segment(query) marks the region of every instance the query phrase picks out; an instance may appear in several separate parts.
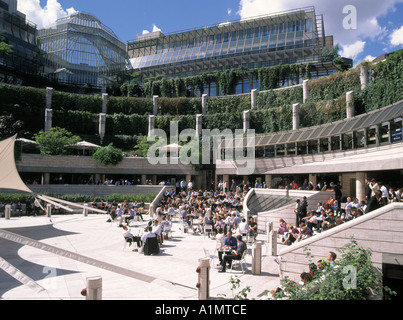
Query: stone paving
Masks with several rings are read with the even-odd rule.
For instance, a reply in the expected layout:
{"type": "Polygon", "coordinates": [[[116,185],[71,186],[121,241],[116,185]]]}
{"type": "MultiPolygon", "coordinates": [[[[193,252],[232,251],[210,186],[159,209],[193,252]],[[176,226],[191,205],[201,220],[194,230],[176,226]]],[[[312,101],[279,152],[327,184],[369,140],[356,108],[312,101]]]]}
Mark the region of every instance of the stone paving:
{"type": "MultiPolygon", "coordinates": [[[[9,220],[0,217],[0,233],[24,236],[26,242],[20,243],[0,238],[0,256],[2,260],[0,272],[0,299],[48,300],[85,300],[80,291],[86,287],[87,278],[102,276],[102,300],[198,300],[198,292],[196,286],[198,275],[196,271],[199,259],[205,257],[204,248],[214,253],[217,242],[201,234],[183,233],[182,224],[178,219],[174,219],[172,237],[165,239],[158,255],[146,256],[135,251],[124,243],[122,227],[106,222],[108,216],[101,214],[72,214],[68,215],[54,215],[50,218],[44,216],[30,217],[13,217],[9,220]],[[37,247],[36,241],[46,246],[47,250],[37,247]]],[[[248,254],[246,258],[248,270],[243,274],[240,269],[223,273],[217,272],[218,259],[212,260],[210,274],[210,300],[233,298],[230,280],[231,276],[240,278],[240,286],[235,293],[248,286],[251,290],[246,297],[250,299],[269,299],[265,292],[279,285],[279,267],[271,256],[266,255],[267,249],[263,234],[256,239],[262,242],[262,266],[260,275],[252,275],[252,245],[248,245],[248,254]]],[[[145,215],[145,224],[149,218],[145,215]]]]}

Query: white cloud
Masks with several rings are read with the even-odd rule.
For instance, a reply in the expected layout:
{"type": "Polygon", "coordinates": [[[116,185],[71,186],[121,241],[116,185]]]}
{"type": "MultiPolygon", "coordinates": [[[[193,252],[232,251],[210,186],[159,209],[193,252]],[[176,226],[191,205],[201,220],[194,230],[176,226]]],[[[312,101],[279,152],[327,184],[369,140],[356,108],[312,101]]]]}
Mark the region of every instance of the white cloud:
{"type": "Polygon", "coordinates": [[[400,27],[400,28],[393,31],[390,37],[390,41],[391,45],[395,46],[402,45],[403,43],[403,26],[400,27]]]}
{"type": "Polygon", "coordinates": [[[342,46],[342,50],[340,54],[341,56],[353,59],[354,61],[358,55],[364,51],[364,48],[366,43],[365,41],[357,40],[357,41],[349,45],[346,45],[342,46]]]}
{"type": "Polygon", "coordinates": [[[363,60],[363,61],[367,61],[371,62],[377,57],[375,57],[371,55],[367,55],[363,60]]]}
{"type": "Polygon", "coordinates": [[[47,0],[46,5],[42,8],[39,0],[19,0],[17,3],[17,10],[25,14],[27,19],[32,22],[36,24],[39,29],[47,27],[54,22],[59,19],[67,16],[73,13],[78,12],[73,8],[63,9],[62,5],[56,0],[47,0]]]}
{"type": "MultiPolygon", "coordinates": [[[[153,24],[153,28],[151,32],[153,32],[161,31],[160,27],[159,29],[155,24],[153,24]]],[[[148,30],[144,30],[143,29],[142,34],[146,34],[150,33],[150,31],[148,30]]]]}

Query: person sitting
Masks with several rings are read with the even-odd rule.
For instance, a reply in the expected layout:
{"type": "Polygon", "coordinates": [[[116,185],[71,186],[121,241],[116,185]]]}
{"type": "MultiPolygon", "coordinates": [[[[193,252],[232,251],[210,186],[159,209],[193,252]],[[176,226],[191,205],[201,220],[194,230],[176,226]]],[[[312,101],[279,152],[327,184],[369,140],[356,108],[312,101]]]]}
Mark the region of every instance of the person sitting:
{"type": "Polygon", "coordinates": [[[133,242],[136,242],[139,249],[142,245],[142,241],[139,236],[134,236],[131,232],[131,230],[126,226],[128,225],[123,225],[123,231],[124,229],[123,235],[125,239],[125,241],[129,242],[129,246],[131,246],[133,242]]]}
{"type": "MultiPolygon", "coordinates": [[[[224,247],[229,247],[233,250],[236,250],[237,248],[237,239],[234,237],[233,236],[231,231],[228,231],[227,234],[227,236],[224,241],[224,247]]],[[[219,260],[221,263],[222,259],[223,251],[219,251],[218,254],[219,260]]]]}
{"type": "Polygon", "coordinates": [[[161,232],[162,234],[162,227],[158,220],[156,218],[153,222],[152,231],[157,237],[160,243],[162,244],[162,241],[163,243],[161,232]]]}
{"type": "Polygon", "coordinates": [[[242,235],[238,235],[236,239],[237,239],[237,248],[236,250],[232,250],[231,254],[229,254],[225,255],[221,262],[222,269],[218,271],[221,272],[226,272],[226,268],[227,262],[230,268],[232,264],[232,260],[241,260],[242,257],[247,247],[246,243],[242,240],[242,235]]]}

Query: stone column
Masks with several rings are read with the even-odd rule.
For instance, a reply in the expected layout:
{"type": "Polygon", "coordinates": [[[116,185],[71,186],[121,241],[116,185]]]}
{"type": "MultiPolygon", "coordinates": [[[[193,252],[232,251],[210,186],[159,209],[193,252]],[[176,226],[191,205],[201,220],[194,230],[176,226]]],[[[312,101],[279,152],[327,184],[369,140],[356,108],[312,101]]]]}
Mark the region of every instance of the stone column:
{"type": "Polygon", "coordinates": [[[202,114],[197,114],[196,117],[196,135],[201,136],[202,132],[202,114]]]}
{"type": "Polygon", "coordinates": [[[305,103],[308,98],[309,93],[308,88],[308,81],[310,80],[303,80],[303,103],[305,103]]]}
{"type": "MultiPolygon", "coordinates": [[[[273,256],[277,256],[277,231],[274,230],[270,232],[269,239],[270,239],[268,248],[269,250],[269,251],[268,255],[273,256]]],[[[288,193],[288,190],[287,191],[288,193]]]]}
{"type": "Polygon", "coordinates": [[[207,102],[208,96],[207,94],[203,94],[202,97],[202,114],[205,114],[206,113],[207,105],[206,106],[207,102]]]}
{"type": "Polygon", "coordinates": [[[141,174],[141,184],[144,185],[146,181],[147,177],[147,176],[143,174],[142,176],[141,174]]]}
{"type": "Polygon", "coordinates": [[[106,132],[106,115],[105,113],[101,113],[100,115],[99,113],[99,135],[101,139],[101,144],[102,142],[106,132]]]}
{"type": "Polygon", "coordinates": [[[107,93],[103,93],[102,96],[102,113],[105,114],[107,113],[107,107],[108,99],[108,95],[107,93]]]}
{"type": "Polygon", "coordinates": [[[364,172],[356,172],[356,194],[355,196],[360,200],[358,201],[365,200],[365,188],[366,186],[365,181],[366,173],[364,172]]]}
{"type": "Polygon", "coordinates": [[[251,92],[251,109],[255,108],[257,105],[257,93],[258,93],[257,89],[252,89],[251,92]]]}
{"type": "Polygon", "coordinates": [[[151,132],[155,127],[155,115],[149,115],[149,121],[148,132],[148,136],[152,135],[151,134],[151,132]]]}
{"type": "Polygon", "coordinates": [[[366,89],[368,82],[368,67],[363,65],[360,65],[360,74],[361,90],[362,90],[366,89]]]}
{"type": "Polygon", "coordinates": [[[153,115],[157,115],[158,113],[158,97],[159,96],[155,95],[153,97],[153,115]]]}
{"type": "Polygon", "coordinates": [[[350,91],[346,93],[346,110],[347,118],[351,118],[354,117],[355,113],[354,105],[352,100],[353,100],[354,91],[350,91]]]}
{"type": "Polygon", "coordinates": [[[49,184],[50,184],[50,173],[46,173],[46,172],[42,174],[42,184],[46,185],[49,184]]]}
{"type": "Polygon", "coordinates": [[[267,187],[267,188],[271,188],[272,186],[272,175],[270,174],[266,174],[265,176],[265,180],[267,187]]]}
{"type": "Polygon", "coordinates": [[[317,178],[316,174],[309,173],[309,178],[308,178],[309,180],[307,181],[311,181],[314,187],[316,187],[317,183],[317,178]]]}
{"type": "Polygon", "coordinates": [[[298,130],[299,128],[299,124],[300,120],[299,111],[300,106],[299,103],[295,103],[294,105],[293,103],[293,130],[298,130]]]}
{"type": "Polygon", "coordinates": [[[201,300],[208,300],[209,298],[210,276],[209,277],[210,267],[210,258],[203,258],[199,259],[199,265],[197,269],[198,277],[198,281],[197,285],[198,291],[198,299],[201,300]]]}
{"type": "Polygon", "coordinates": [[[46,209],[46,216],[50,218],[51,218],[52,210],[52,206],[51,204],[47,204],[46,209]]]}
{"type": "Polygon", "coordinates": [[[6,205],[5,208],[5,220],[10,220],[11,212],[11,205],[6,205]]]}
{"type": "Polygon", "coordinates": [[[87,278],[87,289],[86,300],[102,300],[102,277],[89,277],[91,278],[87,278]]]}
{"type": "Polygon", "coordinates": [[[51,131],[52,126],[52,122],[53,110],[49,108],[46,108],[45,111],[45,129],[44,127],[45,132],[47,132],[51,131]]]}
{"type": "Polygon", "coordinates": [[[52,102],[53,88],[49,87],[47,87],[46,90],[46,109],[52,109],[52,102]]]}
{"type": "Polygon", "coordinates": [[[262,262],[261,264],[262,250],[262,243],[259,241],[258,241],[254,243],[252,247],[252,274],[255,275],[260,275],[261,273],[261,268],[262,262]]]}
{"type": "Polygon", "coordinates": [[[245,134],[250,127],[250,111],[244,111],[243,114],[243,131],[245,134]]]}

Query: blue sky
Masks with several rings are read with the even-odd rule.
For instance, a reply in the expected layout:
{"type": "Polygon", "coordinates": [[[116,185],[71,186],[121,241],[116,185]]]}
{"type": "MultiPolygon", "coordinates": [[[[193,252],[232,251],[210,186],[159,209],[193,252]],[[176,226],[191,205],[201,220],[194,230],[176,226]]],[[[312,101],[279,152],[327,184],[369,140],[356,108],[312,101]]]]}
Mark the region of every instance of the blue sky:
{"type": "Polygon", "coordinates": [[[365,59],[370,60],[384,53],[403,48],[403,0],[341,0],[337,1],[325,0],[206,0],[200,1],[178,0],[116,0],[112,1],[94,0],[18,0],[18,10],[26,14],[28,19],[37,24],[39,28],[47,25],[55,20],[75,11],[84,11],[94,15],[115,32],[120,39],[125,42],[135,39],[137,35],[158,29],[166,33],[195,28],[218,23],[309,6],[315,6],[316,14],[323,14],[324,18],[326,35],[334,35],[334,44],[339,44],[339,54],[346,57],[353,58],[355,65],[365,59]]]}

